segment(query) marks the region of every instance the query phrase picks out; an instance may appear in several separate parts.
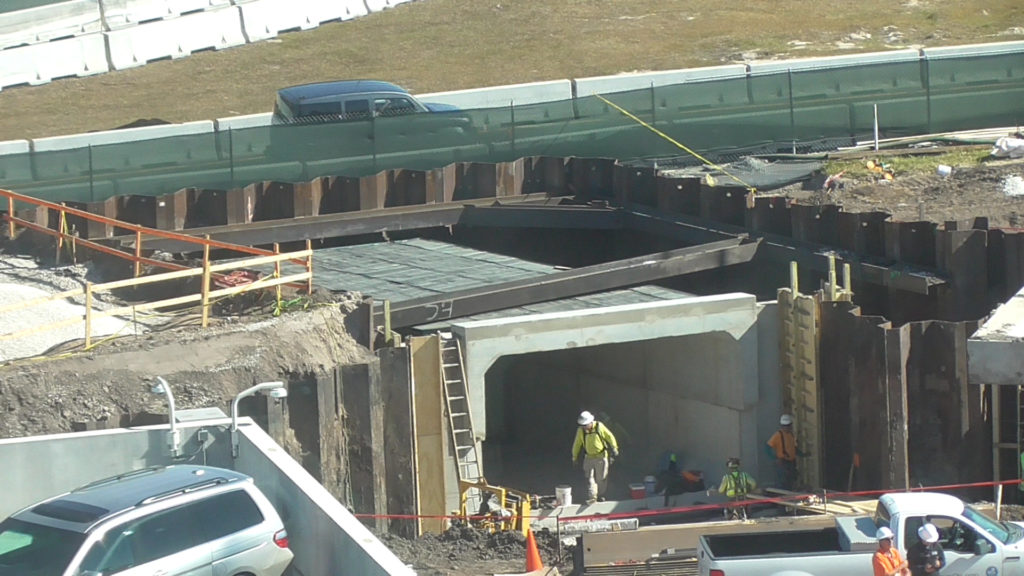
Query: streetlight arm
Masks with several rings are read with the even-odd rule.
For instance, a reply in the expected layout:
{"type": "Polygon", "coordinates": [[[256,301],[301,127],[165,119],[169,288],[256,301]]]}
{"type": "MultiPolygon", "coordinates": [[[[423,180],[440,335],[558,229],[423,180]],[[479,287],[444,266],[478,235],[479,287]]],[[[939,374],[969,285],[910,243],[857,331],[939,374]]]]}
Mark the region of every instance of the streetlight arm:
{"type": "Polygon", "coordinates": [[[276,381],[274,382],[266,382],[255,385],[239,393],[232,401],[231,412],[232,423],[231,430],[237,431],[238,405],[241,399],[255,394],[259,391],[285,387],[282,381],[276,381]]]}
{"type": "Polygon", "coordinates": [[[231,429],[232,457],[237,457],[238,453],[238,437],[237,433],[238,425],[238,404],[241,399],[255,394],[264,390],[278,390],[282,392],[282,398],[287,392],[283,382],[277,381],[272,382],[266,382],[255,385],[241,392],[233,399],[231,407],[231,419],[232,417],[231,429]]]}

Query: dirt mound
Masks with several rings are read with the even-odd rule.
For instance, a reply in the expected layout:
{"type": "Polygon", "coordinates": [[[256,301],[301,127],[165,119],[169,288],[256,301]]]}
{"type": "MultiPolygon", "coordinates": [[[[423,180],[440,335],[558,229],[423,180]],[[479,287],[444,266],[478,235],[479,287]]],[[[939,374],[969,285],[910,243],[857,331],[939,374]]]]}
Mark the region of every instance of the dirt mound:
{"type": "MultiPolygon", "coordinates": [[[[515,531],[509,531],[493,533],[467,525],[457,525],[440,534],[427,534],[419,538],[412,540],[389,534],[381,536],[382,541],[404,562],[410,565],[422,576],[477,576],[484,574],[522,572],[525,566],[526,551],[524,535],[515,531]]],[[[572,546],[563,546],[559,555],[557,537],[549,532],[537,532],[535,537],[542,560],[548,566],[556,566],[564,573],[570,573],[572,566],[572,546]]]]}
{"type": "Polygon", "coordinates": [[[899,221],[930,221],[939,223],[968,220],[978,217],[987,217],[991,227],[1018,227],[1024,225],[1024,195],[1020,195],[1013,184],[1024,175],[1024,160],[999,160],[972,167],[955,168],[949,176],[932,173],[902,175],[897,173],[892,181],[863,177],[859,178],[841,177],[837,190],[826,194],[819,190],[807,190],[805,185],[796,185],[775,191],[804,203],[836,203],[848,212],[886,211],[892,214],[892,219],[899,221]]]}
{"type": "Polygon", "coordinates": [[[233,317],[217,319],[215,324],[205,329],[192,325],[110,340],[87,352],[16,362],[0,367],[0,411],[6,415],[0,422],[0,436],[5,438],[73,431],[77,424],[93,425],[103,423],[108,427],[149,424],[167,419],[164,398],[148,392],[154,376],[162,376],[173,386],[177,408],[221,407],[227,414],[234,395],[257,382],[298,377],[342,365],[371,361],[373,354],[355,342],[345,329],[346,306],[336,303],[298,312],[253,318],[233,317]],[[164,419],[153,421],[153,414],[164,419]]]}

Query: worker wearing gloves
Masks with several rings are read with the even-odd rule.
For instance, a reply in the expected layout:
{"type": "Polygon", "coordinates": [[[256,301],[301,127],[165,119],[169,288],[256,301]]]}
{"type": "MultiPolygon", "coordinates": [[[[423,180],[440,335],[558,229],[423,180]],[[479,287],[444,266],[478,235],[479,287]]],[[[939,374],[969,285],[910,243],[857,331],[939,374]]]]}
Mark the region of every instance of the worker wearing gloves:
{"type": "Polygon", "coordinates": [[[926,523],[918,529],[919,541],[911,546],[907,552],[907,558],[912,576],[921,576],[936,575],[946,564],[943,548],[938,544],[939,536],[937,528],[932,523],[926,523]]]}
{"type": "Polygon", "coordinates": [[[775,459],[777,474],[777,487],[786,490],[793,490],[796,482],[797,474],[797,464],[796,459],[798,455],[795,436],[793,432],[793,417],[788,414],[782,414],[779,421],[780,427],[766,443],[766,452],[775,459]]]}
{"type": "Polygon", "coordinates": [[[874,555],[872,560],[874,576],[909,576],[910,573],[908,564],[902,557],[900,553],[893,545],[894,534],[890,528],[883,526],[877,530],[876,537],[879,547],[874,555]]]}
{"type": "Polygon", "coordinates": [[[582,460],[582,470],[588,484],[588,495],[587,504],[591,504],[599,500],[604,500],[603,495],[606,490],[609,465],[618,457],[618,445],[615,437],[609,429],[600,422],[588,411],[582,411],[577,420],[578,426],[572,448],[572,460],[575,468],[580,459],[581,451],[584,452],[582,460]]]}
{"type": "MultiPolygon", "coordinates": [[[[752,476],[741,470],[741,459],[733,457],[727,461],[728,471],[723,477],[717,491],[723,494],[733,502],[746,501],[748,494],[757,491],[757,482],[752,476]]],[[[747,506],[735,505],[724,510],[726,518],[742,519],[746,520],[748,516],[747,506]]],[[[712,490],[708,490],[709,495],[712,490]]]]}

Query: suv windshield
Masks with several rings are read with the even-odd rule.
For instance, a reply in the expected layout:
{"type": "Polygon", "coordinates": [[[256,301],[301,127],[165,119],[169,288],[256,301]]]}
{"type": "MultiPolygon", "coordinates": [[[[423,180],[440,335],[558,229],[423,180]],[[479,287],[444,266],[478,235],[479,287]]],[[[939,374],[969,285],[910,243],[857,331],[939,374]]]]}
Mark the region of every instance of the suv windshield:
{"type": "Polygon", "coordinates": [[[26,522],[10,518],[0,523],[0,576],[52,576],[63,572],[84,540],[84,535],[74,532],[26,522]]]}

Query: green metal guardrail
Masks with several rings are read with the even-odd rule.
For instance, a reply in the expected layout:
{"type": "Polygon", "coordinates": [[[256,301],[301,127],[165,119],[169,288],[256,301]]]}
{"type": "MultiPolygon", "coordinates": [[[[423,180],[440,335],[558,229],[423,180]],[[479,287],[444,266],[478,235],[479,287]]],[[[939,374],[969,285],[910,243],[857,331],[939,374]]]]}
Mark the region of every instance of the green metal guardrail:
{"type": "MultiPolygon", "coordinates": [[[[455,162],[498,162],[539,155],[635,159],[678,155],[682,151],[594,96],[540,104],[468,110],[445,116],[426,114],[336,124],[268,126],[57,151],[0,156],[0,183],[9,188],[47,200],[96,201],[115,195],[157,195],[188,187],[228,189],[263,180],[301,181],[327,175],[361,176],[392,168],[429,169],[455,162]],[[467,115],[473,127],[464,130],[467,115]]],[[[694,82],[603,95],[609,100],[701,154],[715,156],[753,148],[768,151],[815,150],[872,137],[876,105],[881,136],[886,138],[947,131],[1017,125],[1024,119],[1024,53],[1018,52],[792,71],[694,82]]]]}

